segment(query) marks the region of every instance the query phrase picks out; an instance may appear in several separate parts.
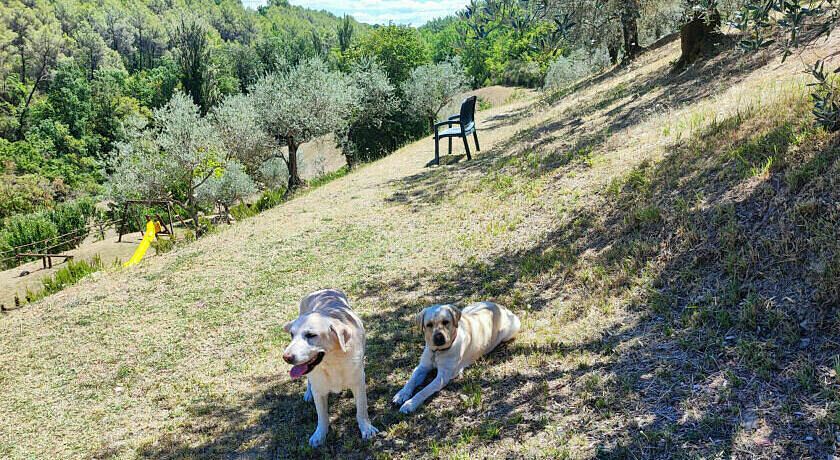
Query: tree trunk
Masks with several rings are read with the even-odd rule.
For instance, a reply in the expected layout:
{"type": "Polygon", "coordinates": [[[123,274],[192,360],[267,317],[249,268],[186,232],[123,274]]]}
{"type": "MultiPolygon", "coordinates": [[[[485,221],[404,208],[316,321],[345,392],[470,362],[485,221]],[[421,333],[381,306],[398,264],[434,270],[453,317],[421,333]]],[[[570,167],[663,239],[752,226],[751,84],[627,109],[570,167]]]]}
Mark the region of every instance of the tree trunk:
{"type": "Polygon", "coordinates": [[[637,18],[639,17],[639,7],[636,0],[624,0],[621,16],[622,33],[624,49],[625,53],[624,58],[625,62],[632,60],[640,53],[642,49],[639,43],[637,18]]]}
{"type": "Polygon", "coordinates": [[[434,132],[435,116],[429,116],[429,121],[430,129],[431,133],[435,133],[434,132]]]}
{"type": "Polygon", "coordinates": [[[21,111],[19,115],[18,124],[18,138],[22,140],[25,129],[24,123],[35,92],[37,88],[44,76],[45,67],[42,67],[37,78],[33,84],[33,86],[26,99],[24,106],[21,111]]]}
{"type": "Polygon", "coordinates": [[[617,64],[619,55],[620,47],[617,45],[608,45],[607,49],[610,59],[611,64],[617,64]]]}
{"type": "Polygon", "coordinates": [[[288,146],[288,160],[287,164],[289,172],[289,177],[287,189],[285,194],[289,195],[297,189],[304,185],[304,181],[300,178],[298,168],[297,157],[298,145],[294,140],[290,140],[287,142],[288,146]]]}
{"type": "Polygon", "coordinates": [[[674,71],[680,71],[695,61],[700,55],[713,46],[713,39],[717,30],[721,23],[721,16],[717,9],[713,8],[704,14],[700,13],[695,13],[691,20],[680,28],[681,50],[681,54],[680,58],[675,65],[674,71]]]}
{"type": "Polygon", "coordinates": [[[21,83],[25,84],[26,80],[26,65],[25,48],[22,43],[21,46],[19,50],[20,51],[21,69],[21,80],[20,78],[21,83]]]}

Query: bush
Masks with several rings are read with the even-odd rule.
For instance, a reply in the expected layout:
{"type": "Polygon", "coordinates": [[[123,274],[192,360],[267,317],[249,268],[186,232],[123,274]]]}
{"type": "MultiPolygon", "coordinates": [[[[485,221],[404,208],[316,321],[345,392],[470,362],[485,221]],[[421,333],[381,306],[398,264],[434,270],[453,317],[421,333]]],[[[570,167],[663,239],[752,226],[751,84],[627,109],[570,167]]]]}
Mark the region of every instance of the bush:
{"type": "MultiPolygon", "coordinates": [[[[47,249],[56,241],[55,237],[59,235],[56,225],[43,213],[35,213],[33,214],[21,215],[10,218],[0,236],[0,240],[5,242],[1,245],[10,248],[21,248],[17,252],[41,252],[47,249]]],[[[6,268],[11,268],[17,265],[16,259],[9,259],[4,264],[6,268]]]]}
{"type": "Polygon", "coordinates": [[[18,176],[6,174],[0,174],[0,228],[2,228],[2,220],[13,215],[30,213],[53,204],[54,194],[52,188],[46,179],[33,174],[18,176]]]}
{"type": "Polygon", "coordinates": [[[270,189],[278,190],[285,187],[288,182],[288,169],[284,160],[277,158],[271,158],[263,163],[259,169],[259,177],[264,186],[270,189]]]}
{"type": "Polygon", "coordinates": [[[42,279],[43,289],[34,293],[27,290],[26,299],[29,303],[35,301],[60,291],[76,283],[86,276],[97,271],[101,270],[103,266],[99,256],[96,256],[89,261],[82,260],[76,261],[70,260],[65,267],[60,268],[52,277],[42,279]]]}
{"type": "Polygon", "coordinates": [[[89,233],[87,226],[90,219],[94,213],[94,205],[92,199],[86,198],[62,204],[47,212],[47,216],[55,225],[57,229],[58,235],[68,235],[59,239],[52,244],[63,243],[49,250],[51,251],[62,251],[76,247],[86,238],[89,233]]]}
{"type": "MultiPolygon", "coordinates": [[[[88,223],[95,211],[93,201],[87,197],[78,200],[61,204],[50,210],[15,216],[6,220],[6,225],[0,233],[0,249],[7,258],[4,263],[5,267],[10,268],[17,265],[17,261],[11,257],[16,253],[25,252],[43,252],[56,253],[77,247],[89,234],[88,223]]],[[[33,260],[29,258],[24,260],[33,260]]]]}
{"type": "Polygon", "coordinates": [[[545,77],[544,90],[557,89],[565,87],[580,79],[585,77],[606,67],[610,64],[609,56],[606,50],[602,49],[595,50],[593,54],[588,54],[584,49],[578,49],[573,51],[568,56],[561,56],[551,64],[545,77]]]}
{"type": "Polygon", "coordinates": [[[278,190],[267,190],[263,193],[259,199],[254,205],[254,207],[258,212],[262,212],[268,209],[270,209],[283,202],[283,198],[285,194],[285,190],[280,189],[278,190]]]}
{"type": "Polygon", "coordinates": [[[252,217],[258,214],[258,212],[255,207],[251,206],[246,203],[240,203],[230,208],[230,212],[233,217],[236,221],[241,221],[247,218],[252,217]]]}
{"type": "Polygon", "coordinates": [[[155,250],[155,254],[158,255],[166,253],[171,251],[176,245],[177,241],[173,235],[171,238],[158,238],[153,241],[151,245],[155,250]]]}
{"type": "Polygon", "coordinates": [[[229,209],[236,201],[240,201],[254,194],[257,190],[255,184],[242,165],[235,161],[229,161],[224,170],[220,175],[215,175],[211,177],[203,184],[196,191],[198,202],[209,207],[219,204],[225,209],[229,209]]]}
{"type": "Polygon", "coordinates": [[[538,62],[530,61],[523,61],[519,60],[510,62],[505,66],[504,70],[497,78],[497,83],[509,86],[539,87],[542,83],[544,79],[543,71],[538,62]]]}

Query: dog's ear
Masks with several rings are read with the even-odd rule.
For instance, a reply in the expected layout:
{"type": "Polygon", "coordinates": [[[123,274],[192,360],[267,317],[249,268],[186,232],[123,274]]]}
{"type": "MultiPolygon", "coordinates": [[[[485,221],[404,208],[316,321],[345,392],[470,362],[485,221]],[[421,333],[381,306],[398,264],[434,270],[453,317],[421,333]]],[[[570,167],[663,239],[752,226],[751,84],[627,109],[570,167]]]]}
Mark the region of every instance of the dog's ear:
{"type": "Polygon", "coordinates": [[[453,326],[457,327],[461,317],[461,313],[460,309],[459,309],[453,305],[446,305],[449,310],[453,318],[453,326]]]}
{"type": "Polygon", "coordinates": [[[337,326],[334,322],[330,324],[330,329],[331,333],[335,335],[338,344],[342,352],[347,352],[347,342],[349,342],[351,334],[349,329],[341,324],[337,326]]]}
{"type": "Polygon", "coordinates": [[[283,330],[288,333],[290,330],[292,326],[295,321],[293,320],[288,322],[283,326],[283,330]]]}
{"type": "Polygon", "coordinates": [[[418,312],[415,316],[415,323],[419,329],[422,334],[424,327],[423,321],[424,323],[425,314],[428,308],[426,308],[418,312]]]}

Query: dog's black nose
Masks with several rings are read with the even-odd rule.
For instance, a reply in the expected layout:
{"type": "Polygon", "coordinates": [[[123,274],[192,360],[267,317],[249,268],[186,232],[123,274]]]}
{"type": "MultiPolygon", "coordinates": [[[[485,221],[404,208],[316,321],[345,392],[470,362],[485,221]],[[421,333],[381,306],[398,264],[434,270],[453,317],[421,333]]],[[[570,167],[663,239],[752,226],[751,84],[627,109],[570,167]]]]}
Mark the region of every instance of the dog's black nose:
{"type": "Polygon", "coordinates": [[[433,335],[433,341],[436,346],[440,346],[444,345],[445,341],[445,337],[442,333],[438,332],[433,335]]]}
{"type": "Polygon", "coordinates": [[[285,361],[290,364],[294,364],[294,356],[290,354],[287,353],[282,356],[284,360],[285,361]]]}

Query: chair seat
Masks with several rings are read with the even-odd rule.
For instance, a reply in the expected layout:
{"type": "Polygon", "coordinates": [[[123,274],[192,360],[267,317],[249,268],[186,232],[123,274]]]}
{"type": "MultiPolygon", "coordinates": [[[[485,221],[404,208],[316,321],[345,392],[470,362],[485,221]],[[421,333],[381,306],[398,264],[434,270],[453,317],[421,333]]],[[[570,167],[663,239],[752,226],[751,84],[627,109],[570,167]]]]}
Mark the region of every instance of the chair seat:
{"type": "Polygon", "coordinates": [[[475,129],[473,123],[469,124],[466,129],[463,133],[460,126],[451,128],[438,132],[438,138],[449,137],[460,137],[466,134],[471,134],[475,129]]]}
{"type": "Polygon", "coordinates": [[[458,137],[462,136],[462,132],[460,127],[454,127],[456,128],[451,128],[441,131],[438,132],[438,137],[458,137]]]}

